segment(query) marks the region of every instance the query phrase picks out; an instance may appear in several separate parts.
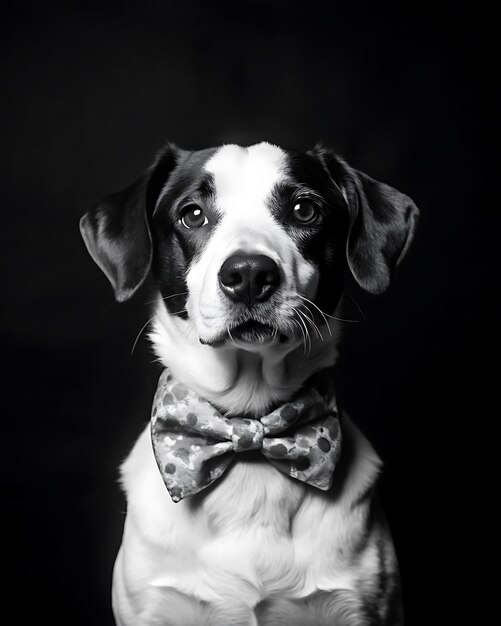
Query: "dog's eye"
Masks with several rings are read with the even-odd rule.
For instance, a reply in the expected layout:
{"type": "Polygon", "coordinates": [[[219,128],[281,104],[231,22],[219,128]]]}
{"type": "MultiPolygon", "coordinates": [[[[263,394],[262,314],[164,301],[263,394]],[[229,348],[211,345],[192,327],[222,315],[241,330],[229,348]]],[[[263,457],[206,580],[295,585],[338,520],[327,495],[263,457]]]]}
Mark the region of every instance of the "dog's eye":
{"type": "Polygon", "coordinates": [[[306,200],[302,200],[294,206],[293,214],[295,219],[299,222],[304,224],[311,222],[315,220],[317,216],[317,210],[315,206],[311,201],[306,200]]]}
{"type": "Polygon", "coordinates": [[[200,228],[208,223],[208,221],[202,209],[198,205],[194,204],[189,204],[182,209],[180,220],[181,223],[185,228],[192,229],[200,228]]]}

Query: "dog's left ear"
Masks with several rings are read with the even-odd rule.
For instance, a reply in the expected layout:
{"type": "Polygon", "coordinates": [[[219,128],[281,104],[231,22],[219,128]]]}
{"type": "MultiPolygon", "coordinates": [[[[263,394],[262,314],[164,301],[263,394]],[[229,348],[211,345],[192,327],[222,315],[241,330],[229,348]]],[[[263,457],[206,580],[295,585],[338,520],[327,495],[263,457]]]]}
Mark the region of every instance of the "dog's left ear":
{"type": "Polygon", "coordinates": [[[413,237],[419,212],[415,204],[408,196],[385,184],[377,181],[362,172],[355,170],[331,151],[317,145],[309,154],[320,160],[341,192],[347,202],[350,221],[350,227],[347,244],[347,261],[352,274],[363,289],[374,294],[382,293],[388,287],[393,270],[404,257],[413,237]]]}
{"type": "Polygon", "coordinates": [[[173,144],[167,144],[158,155],[154,162],[139,179],[123,191],[105,197],[102,202],[84,215],[80,221],[80,228],[83,239],[91,256],[107,277],[114,288],[116,300],[121,302],[131,298],[147,277],[152,261],[152,244],[149,223],[155,204],[162,189],[183,152],[173,144]]]}

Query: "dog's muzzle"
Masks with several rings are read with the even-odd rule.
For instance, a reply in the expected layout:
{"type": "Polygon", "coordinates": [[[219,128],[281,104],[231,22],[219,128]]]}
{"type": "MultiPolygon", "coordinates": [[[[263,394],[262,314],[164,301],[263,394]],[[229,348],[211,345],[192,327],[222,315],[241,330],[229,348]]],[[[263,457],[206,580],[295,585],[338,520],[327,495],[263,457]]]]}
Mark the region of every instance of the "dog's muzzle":
{"type": "Polygon", "coordinates": [[[234,302],[244,303],[249,308],[268,300],[280,285],[280,274],[278,266],[270,257],[263,255],[245,255],[239,254],[230,256],[221,266],[218,276],[220,288],[227,297],[234,302]]]}

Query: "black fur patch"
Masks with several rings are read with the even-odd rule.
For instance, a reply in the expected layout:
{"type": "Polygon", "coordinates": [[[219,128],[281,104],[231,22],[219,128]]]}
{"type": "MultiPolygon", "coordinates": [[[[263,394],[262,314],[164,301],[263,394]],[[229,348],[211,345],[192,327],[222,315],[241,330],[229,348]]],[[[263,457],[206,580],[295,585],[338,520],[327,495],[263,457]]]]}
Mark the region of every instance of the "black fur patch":
{"type": "Polygon", "coordinates": [[[185,319],[187,315],[185,308],[188,297],[186,279],[186,275],[193,260],[200,255],[220,218],[214,204],[215,192],[212,176],[203,169],[204,164],[213,156],[217,149],[207,149],[202,151],[186,153],[173,172],[159,195],[152,219],[153,255],[152,271],[168,311],[185,319]],[[195,203],[201,207],[208,218],[209,224],[197,229],[188,229],[180,223],[181,209],[189,203],[195,203]]]}
{"type": "MultiPolygon", "coordinates": [[[[287,168],[288,182],[277,184],[271,195],[270,208],[275,218],[286,230],[295,241],[300,252],[305,258],[316,266],[319,272],[320,280],[314,302],[325,313],[331,314],[335,308],[341,294],[346,263],[345,248],[349,225],[349,221],[346,203],[340,191],[319,160],[314,156],[288,150],[287,168]],[[313,224],[297,224],[292,216],[293,206],[301,199],[310,199],[319,210],[319,218],[313,224]]],[[[318,312],[311,305],[309,310],[317,316],[318,312]]]]}

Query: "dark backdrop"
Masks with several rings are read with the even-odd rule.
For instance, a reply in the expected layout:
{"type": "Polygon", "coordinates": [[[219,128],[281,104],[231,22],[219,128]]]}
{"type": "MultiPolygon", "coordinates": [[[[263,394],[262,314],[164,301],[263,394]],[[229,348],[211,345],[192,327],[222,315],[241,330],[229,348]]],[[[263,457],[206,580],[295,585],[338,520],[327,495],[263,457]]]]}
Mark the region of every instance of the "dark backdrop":
{"type": "Polygon", "coordinates": [[[86,2],[14,2],[4,9],[1,44],[6,65],[2,99],[3,140],[1,245],[3,278],[2,358],[7,379],[3,395],[2,496],[7,578],[12,588],[6,601],[16,608],[16,624],[30,624],[43,617],[51,624],[112,625],[109,595],[111,571],[120,540],[125,508],[117,483],[117,466],[146,422],[158,371],[144,338],[130,354],[136,336],[149,315],[143,294],[133,303],[115,304],[107,281],[87,255],[78,230],[78,217],[103,195],[129,185],[168,137],[188,149],[230,142],[253,143],[264,139],[290,147],[309,148],[319,139],[338,150],[350,163],[414,197],[423,215],[418,235],[388,294],[375,299],[349,286],[367,320],[349,329],[340,370],[339,395],[387,463],[381,489],[401,564],[408,624],[452,623],[451,612],[463,606],[462,587],[450,587],[465,554],[471,553],[466,498],[475,498],[471,453],[483,443],[476,425],[485,414],[480,403],[491,381],[481,367],[492,346],[491,328],[497,314],[495,261],[499,239],[499,212],[486,196],[485,164],[491,156],[480,138],[486,127],[480,93],[489,57],[488,19],[455,3],[432,7],[414,3],[301,2],[242,0],[231,2],[165,2],[95,0],[86,2]]]}

